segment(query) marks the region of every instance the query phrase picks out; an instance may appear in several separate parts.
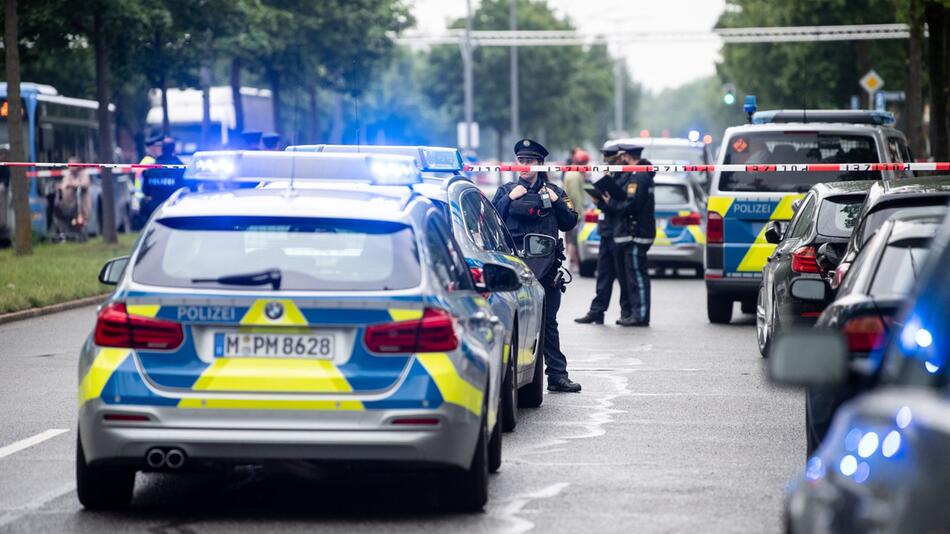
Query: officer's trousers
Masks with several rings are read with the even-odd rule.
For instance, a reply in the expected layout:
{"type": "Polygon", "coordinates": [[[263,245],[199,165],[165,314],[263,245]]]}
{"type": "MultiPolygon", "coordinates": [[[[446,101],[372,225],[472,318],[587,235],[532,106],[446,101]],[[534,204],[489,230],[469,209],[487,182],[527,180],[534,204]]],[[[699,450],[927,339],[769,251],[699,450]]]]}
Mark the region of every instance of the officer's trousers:
{"type": "MultiPolygon", "coordinates": [[[[609,307],[614,282],[618,277],[618,268],[622,266],[623,258],[617,255],[617,247],[612,238],[602,238],[598,252],[596,282],[596,294],[591,304],[589,313],[593,315],[603,315],[609,307]]],[[[626,314],[630,306],[628,287],[621,282],[620,287],[620,303],[622,315],[626,314]]]]}
{"type": "Polygon", "coordinates": [[[648,269],[647,252],[651,245],[631,242],[614,245],[616,249],[615,254],[619,261],[617,266],[618,278],[622,287],[626,286],[629,297],[629,308],[622,308],[623,317],[632,317],[642,323],[650,323],[651,294],[650,279],[648,269]]]}
{"type": "Polygon", "coordinates": [[[545,310],[544,339],[544,358],[546,367],[545,371],[549,381],[554,378],[568,376],[566,356],[561,352],[557,316],[561,302],[562,292],[554,285],[553,277],[540,280],[545,291],[545,297],[544,306],[545,310]]]}

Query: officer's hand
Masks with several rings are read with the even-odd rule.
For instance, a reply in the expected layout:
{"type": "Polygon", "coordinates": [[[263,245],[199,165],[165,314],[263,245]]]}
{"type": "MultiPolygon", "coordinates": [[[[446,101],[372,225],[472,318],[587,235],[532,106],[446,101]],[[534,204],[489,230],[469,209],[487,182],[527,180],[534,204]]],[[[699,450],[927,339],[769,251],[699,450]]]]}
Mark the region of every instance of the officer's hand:
{"type": "Polygon", "coordinates": [[[549,198],[552,202],[557,202],[558,198],[557,194],[552,190],[548,188],[545,189],[545,190],[549,198]]]}
{"type": "Polygon", "coordinates": [[[515,200],[525,195],[529,191],[525,187],[521,185],[517,185],[508,195],[511,200],[515,200]]]}
{"type": "Polygon", "coordinates": [[[605,202],[610,202],[611,200],[609,193],[605,192],[603,192],[602,196],[605,202]]]}

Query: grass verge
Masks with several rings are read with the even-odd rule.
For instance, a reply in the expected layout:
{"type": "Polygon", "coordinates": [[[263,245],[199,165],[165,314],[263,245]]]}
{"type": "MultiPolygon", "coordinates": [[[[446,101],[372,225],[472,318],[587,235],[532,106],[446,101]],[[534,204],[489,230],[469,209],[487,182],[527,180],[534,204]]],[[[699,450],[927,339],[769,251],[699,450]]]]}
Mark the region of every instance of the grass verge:
{"type": "Polygon", "coordinates": [[[42,243],[34,244],[32,256],[16,256],[12,248],[0,249],[0,313],[7,313],[59,303],[110,292],[110,287],[99,283],[97,277],[99,271],[107,259],[129,254],[138,234],[120,234],[118,245],[109,245],[102,242],[101,238],[93,238],[84,243],[42,243]]]}

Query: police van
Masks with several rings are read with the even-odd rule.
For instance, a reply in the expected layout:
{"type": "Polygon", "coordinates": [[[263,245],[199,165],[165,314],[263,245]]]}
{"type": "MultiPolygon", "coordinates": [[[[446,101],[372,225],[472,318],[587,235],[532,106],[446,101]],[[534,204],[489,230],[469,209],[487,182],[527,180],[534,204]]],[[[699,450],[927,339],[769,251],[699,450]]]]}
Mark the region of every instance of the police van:
{"type": "MultiPolygon", "coordinates": [[[[746,172],[723,171],[717,168],[713,176],[707,207],[705,258],[708,318],[713,323],[730,323],[733,313],[734,302],[739,301],[744,314],[754,312],[762,271],[776,246],[766,242],[764,234],[768,221],[790,221],[804,194],[816,183],[856,180],[894,179],[912,175],[909,171],[746,172]]],[[[904,134],[893,127],[894,117],[889,112],[833,110],[789,110],[756,112],[747,108],[751,113],[751,124],[728,128],[725,132],[717,166],[733,164],[797,164],[904,163],[912,161],[904,134]]]]}

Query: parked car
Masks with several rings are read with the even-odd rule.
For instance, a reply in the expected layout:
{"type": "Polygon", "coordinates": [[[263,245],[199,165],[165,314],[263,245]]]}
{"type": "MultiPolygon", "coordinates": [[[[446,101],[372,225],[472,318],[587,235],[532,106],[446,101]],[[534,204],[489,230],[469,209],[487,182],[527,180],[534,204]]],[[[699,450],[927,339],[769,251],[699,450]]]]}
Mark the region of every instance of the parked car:
{"type": "MultiPolygon", "coordinates": [[[[828,532],[947,532],[950,528],[950,507],[945,506],[950,490],[950,382],[947,371],[950,352],[950,288],[946,273],[950,272],[950,219],[944,222],[930,248],[930,258],[922,265],[918,265],[920,276],[912,297],[896,322],[881,364],[870,382],[877,387],[844,404],[835,415],[826,439],[808,460],[804,470],[789,483],[785,504],[785,531],[795,533],[828,532]]],[[[847,341],[838,331],[812,329],[776,338],[768,369],[773,380],[786,384],[813,387],[843,386],[857,378],[849,361],[847,341]]]]}
{"type": "Polygon", "coordinates": [[[851,181],[815,185],[797,205],[793,219],[786,225],[783,221],[772,221],[767,224],[764,235],[766,242],[777,245],[765,266],[756,309],[757,343],[761,354],[766,357],[769,344],[776,330],[783,326],[812,326],[823,310],[823,303],[800,298],[790,290],[796,281],[802,279],[822,280],[829,272],[817,262],[817,250],[827,244],[846,244],[872,181],[851,181]]]}

